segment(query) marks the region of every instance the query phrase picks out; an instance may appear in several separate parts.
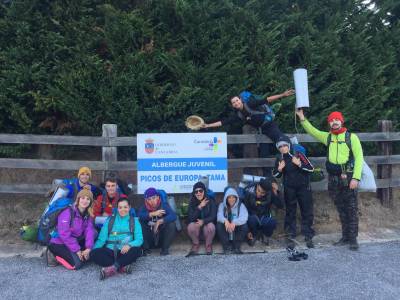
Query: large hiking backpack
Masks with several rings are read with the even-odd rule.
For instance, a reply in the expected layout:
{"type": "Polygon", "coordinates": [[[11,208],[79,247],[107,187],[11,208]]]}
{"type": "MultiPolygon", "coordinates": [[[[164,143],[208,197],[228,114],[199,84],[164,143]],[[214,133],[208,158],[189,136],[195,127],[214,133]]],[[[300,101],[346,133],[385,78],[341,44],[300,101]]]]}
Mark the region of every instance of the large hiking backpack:
{"type": "MultiPolygon", "coordinates": [[[[275,116],[275,114],[272,108],[266,103],[263,104],[258,107],[258,109],[253,109],[249,107],[248,103],[252,97],[256,97],[251,92],[247,91],[244,91],[239,94],[239,96],[243,103],[244,107],[245,110],[251,115],[265,115],[264,123],[263,125],[270,122],[274,120],[275,116]]],[[[239,117],[244,120],[244,117],[241,112],[238,112],[239,117]]]]}
{"type": "Polygon", "coordinates": [[[69,209],[71,213],[70,223],[70,227],[72,226],[74,218],[74,214],[71,199],[67,198],[61,198],[54,201],[48,207],[44,212],[40,218],[38,224],[38,228],[37,239],[40,244],[44,245],[48,245],[51,238],[54,235],[57,224],[59,214],[66,209],[69,209]]]}

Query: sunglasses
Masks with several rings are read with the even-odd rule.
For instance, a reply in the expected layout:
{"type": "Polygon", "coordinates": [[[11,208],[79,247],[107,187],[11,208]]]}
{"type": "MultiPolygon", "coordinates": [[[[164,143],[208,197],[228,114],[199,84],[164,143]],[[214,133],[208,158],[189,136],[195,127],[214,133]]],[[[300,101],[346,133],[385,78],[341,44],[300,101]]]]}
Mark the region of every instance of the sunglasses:
{"type": "Polygon", "coordinates": [[[205,191],[202,189],[197,189],[195,190],[194,191],[195,194],[203,193],[205,191]]]}

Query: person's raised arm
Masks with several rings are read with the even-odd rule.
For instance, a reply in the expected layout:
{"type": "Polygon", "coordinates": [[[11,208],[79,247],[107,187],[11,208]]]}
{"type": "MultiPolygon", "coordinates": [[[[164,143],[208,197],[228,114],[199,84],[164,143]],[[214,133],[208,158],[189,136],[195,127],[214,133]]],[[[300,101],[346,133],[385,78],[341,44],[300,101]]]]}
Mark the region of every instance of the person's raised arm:
{"type": "Polygon", "coordinates": [[[269,102],[270,103],[280,99],[283,98],[293,95],[295,91],[293,90],[295,89],[290,89],[280,94],[274,95],[267,97],[266,98],[267,102],[269,102]]]}

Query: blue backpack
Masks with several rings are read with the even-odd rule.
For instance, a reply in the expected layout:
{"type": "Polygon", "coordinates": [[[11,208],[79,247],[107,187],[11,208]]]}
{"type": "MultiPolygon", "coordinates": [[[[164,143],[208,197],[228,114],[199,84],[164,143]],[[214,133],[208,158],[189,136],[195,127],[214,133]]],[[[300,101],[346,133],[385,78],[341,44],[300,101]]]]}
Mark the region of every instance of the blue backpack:
{"type": "MultiPolygon", "coordinates": [[[[265,119],[263,125],[274,120],[275,116],[275,114],[271,107],[266,103],[262,105],[259,106],[258,109],[253,109],[249,107],[248,103],[252,97],[256,97],[251,92],[247,91],[244,91],[239,94],[240,99],[242,100],[244,105],[244,109],[251,115],[261,115],[259,114],[265,115],[265,119]]],[[[243,113],[239,112],[238,111],[239,118],[244,119],[243,113]]]]}
{"type": "Polygon", "coordinates": [[[59,214],[66,209],[70,209],[71,215],[70,223],[70,227],[72,227],[74,215],[72,204],[72,200],[69,198],[59,198],[49,205],[42,215],[39,220],[38,227],[37,240],[40,244],[44,245],[48,245],[51,238],[55,237],[56,231],[57,222],[59,214]]]}
{"type": "Polygon", "coordinates": [[[293,149],[293,152],[294,154],[301,153],[305,155],[307,154],[307,151],[305,147],[300,144],[294,144],[292,145],[293,149]]]}

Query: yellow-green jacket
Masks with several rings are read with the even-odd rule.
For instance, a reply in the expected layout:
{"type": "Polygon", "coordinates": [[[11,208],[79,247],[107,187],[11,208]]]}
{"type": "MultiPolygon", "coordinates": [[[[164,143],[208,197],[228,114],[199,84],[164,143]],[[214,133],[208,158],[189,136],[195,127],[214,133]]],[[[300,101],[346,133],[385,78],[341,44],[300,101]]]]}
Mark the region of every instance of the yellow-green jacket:
{"type": "MultiPolygon", "coordinates": [[[[343,165],[349,160],[350,150],[345,142],[345,132],[340,134],[331,134],[331,142],[328,149],[328,158],[330,163],[343,165]]],[[[352,149],[354,160],[353,179],[361,180],[361,176],[363,160],[363,153],[361,144],[359,139],[356,134],[352,133],[350,136],[352,149]]],[[[317,129],[306,119],[301,123],[306,132],[312,136],[317,140],[327,146],[327,140],[330,132],[321,131],[317,129]]]]}

